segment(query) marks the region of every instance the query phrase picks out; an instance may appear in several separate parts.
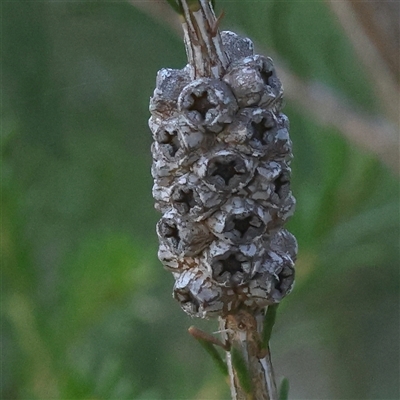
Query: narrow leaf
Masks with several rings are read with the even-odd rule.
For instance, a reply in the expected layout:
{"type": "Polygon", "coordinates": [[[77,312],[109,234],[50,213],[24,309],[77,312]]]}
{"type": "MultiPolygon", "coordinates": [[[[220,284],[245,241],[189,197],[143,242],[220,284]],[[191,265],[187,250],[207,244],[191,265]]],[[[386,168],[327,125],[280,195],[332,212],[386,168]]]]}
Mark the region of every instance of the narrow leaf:
{"type": "Polygon", "coordinates": [[[286,400],[288,399],[289,387],[289,382],[287,378],[285,377],[284,377],[281,382],[279,392],[279,400],[286,400]]]}
{"type": "Polygon", "coordinates": [[[251,377],[247,365],[242,355],[239,350],[234,347],[231,350],[231,354],[233,367],[237,374],[239,381],[240,385],[246,393],[250,394],[252,390],[251,377]]]}
{"type": "Polygon", "coordinates": [[[228,371],[226,363],[224,361],[219,353],[214,346],[214,345],[204,340],[200,339],[199,338],[199,342],[203,347],[211,356],[211,357],[219,370],[221,371],[224,376],[228,376],[228,371]]]}
{"type": "Polygon", "coordinates": [[[183,12],[180,3],[175,0],[166,0],[169,4],[174,10],[176,12],[181,15],[183,15],[183,12]]]}
{"type": "Polygon", "coordinates": [[[195,327],[191,327],[188,332],[192,334],[192,335],[207,352],[209,354],[219,370],[221,371],[224,376],[228,376],[228,371],[226,363],[225,363],[220,354],[214,346],[213,342],[209,340],[208,340],[206,336],[204,336],[204,338],[198,336],[200,335],[193,334],[193,328],[195,327]]]}
{"type": "Polygon", "coordinates": [[[275,323],[278,304],[276,304],[268,306],[265,316],[264,321],[264,325],[262,337],[262,342],[263,348],[267,348],[271,337],[273,327],[275,323]]]}

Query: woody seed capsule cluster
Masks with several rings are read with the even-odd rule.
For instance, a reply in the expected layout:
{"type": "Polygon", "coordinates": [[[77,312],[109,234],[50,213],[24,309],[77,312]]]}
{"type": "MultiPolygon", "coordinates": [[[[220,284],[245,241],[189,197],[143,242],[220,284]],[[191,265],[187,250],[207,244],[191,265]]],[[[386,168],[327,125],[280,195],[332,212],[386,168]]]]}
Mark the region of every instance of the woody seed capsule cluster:
{"type": "Polygon", "coordinates": [[[282,105],[282,88],[270,58],[254,55],[252,42],[231,32],[221,32],[223,48],[229,62],[221,79],[205,77],[193,79],[190,64],[181,70],[163,69],[158,72],[156,88],[150,102],[151,117],[149,123],[153,138],[152,150],[155,206],[163,215],[157,225],[157,233],[159,240],[159,259],[175,278],[174,296],[189,315],[204,317],[225,316],[241,309],[258,310],[270,304],[278,303],[291,290],[294,280],[294,263],[297,251],[296,239],[282,227],[294,211],[295,201],[290,189],[290,161],[292,157],[288,118],[280,112],[282,105]]]}

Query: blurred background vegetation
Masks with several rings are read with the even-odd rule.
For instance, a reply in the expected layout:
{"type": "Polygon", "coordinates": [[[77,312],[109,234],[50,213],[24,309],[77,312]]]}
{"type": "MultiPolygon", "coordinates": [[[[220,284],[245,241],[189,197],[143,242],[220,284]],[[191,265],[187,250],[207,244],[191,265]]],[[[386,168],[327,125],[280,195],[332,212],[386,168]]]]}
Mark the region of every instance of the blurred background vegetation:
{"type": "MultiPolygon", "coordinates": [[[[156,71],[163,67],[182,68],[185,64],[184,46],[176,28],[177,16],[162,2],[48,1],[7,1],[2,3],[2,71],[1,262],[2,266],[1,347],[2,400],[81,399],[229,399],[228,386],[201,348],[186,332],[191,323],[211,332],[217,329],[217,323],[190,320],[171,297],[173,280],[157,260],[157,243],[154,226],[160,216],[153,210],[150,145],[148,102],[155,85],[156,71]]],[[[388,33],[387,27],[399,20],[399,3],[375,3],[383,9],[373,12],[373,18],[381,18],[376,25],[363,23],[362,12],[350,2],[260,1],[219,1],[216,12],[226,11],[221,26],[253,38],[258,51],[273,56],[287,92],[285,113],[289,116],[294,149],[293,190],[299,205],[288,227],[300,242],[296,285],[292,294],[282,303],[272,339],[273,358],[277,376],[288,376],[291,386],[290,399],[399,399],[399,217],[398,130],[398,70],[374,39],[388,33]],[[368,43],[379,52],[368,62],[368,43]]]]}

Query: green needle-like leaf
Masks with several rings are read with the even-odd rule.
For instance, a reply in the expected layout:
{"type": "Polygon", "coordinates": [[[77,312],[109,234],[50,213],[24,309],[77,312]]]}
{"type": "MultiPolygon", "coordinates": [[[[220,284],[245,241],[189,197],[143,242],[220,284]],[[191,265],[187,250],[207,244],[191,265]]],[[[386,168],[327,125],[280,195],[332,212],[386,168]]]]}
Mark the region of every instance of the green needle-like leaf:
{"type": "Polygon", "coordinates": [[[287,378],[285,377],[284,377],[281,382],[279,390],[279,400],[286,400],[288,399],[289,387],[289,382],[287,378]]]}
{"type": "Polygon", "coordinates": [[[239,350],[233,347],[231,350],[231,354],[233,367],[236,372],[241,386],[246,393],[251,393],[252,389],[251,379],[249,371],[245,361],[242,355],[239,350]]]}
{"type": "Polygon", "coordinates": [[[196,339],[200,344],[209,354],[219,370],[221,371],[224,376],[228,376],[228,371],[226,363],[225,363],[220,354],[214,346],[213,344],[206,340],[202,339],[196,337],[196,339]]]}
{"type": "Polygon", "coordinates": [[[169,4],[174,10],[176,12],[181,15],[183,15],[182,9],[180,3],[175,0],[166,0],[169,4]]]}
{"type": "Polygon", "coordinates": [[[275,323],[278,304],[276,304],[268,306],[265,316],[264,321],[264,326],[262,338],[262,342],[263,348],[267,348],[269,343],[273,327],[275,323]]]}

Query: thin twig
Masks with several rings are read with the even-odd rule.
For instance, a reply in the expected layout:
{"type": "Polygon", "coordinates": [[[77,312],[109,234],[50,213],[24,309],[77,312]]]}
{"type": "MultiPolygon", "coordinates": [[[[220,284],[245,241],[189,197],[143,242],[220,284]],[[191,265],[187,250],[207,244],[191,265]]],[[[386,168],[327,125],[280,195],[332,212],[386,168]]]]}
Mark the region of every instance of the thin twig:
{"type": "Polygon", "coordinates": [[[256,315],[242,310],[234,315],[230,315],[225,318],[220,318],[220,326],[223,338],[230,348],[227,358],[228,368],[230,372],[231,384],[231,395],[233,400],[251,399],[262,400],[277,400],[278,396],[276,386],[269,348],[262,348],[262,331],[264,326],[263,322],[264,316],[262,312],[256,315]],[[244,361],[243,367],[248,374],[249,383],[243,381],[245,378],[241,376],[241,372],[242,367],[235,359],[235,354],[244,361]]]}
{"type": "Polygon", "coordinates": [[[217,27],[218,21],[208,0],[199,0],[200,7],[194,10],[190,8],[186,1],[182,0],[181,2],[184,14],[183,16],[184,20],[182,24],[188,61],[192,68],[194,80],[201,77],[207,77],[220,78],[223,74],[228,64],[228,60],[222,47],[222,42],[217,27]]]}
{"type": "Polygon", "coordinates": [[[399,55],[400,43],[400,3],[393,1],[368,1],[348,0],[350,4],[365,32],[375,47],[390,70],[395,80],[400,84],[400,59],[399,55]]]}
{"type": "Polygon", "coordinates": [[[386,115],[393,120],[399,119],[399,88],[396,78],[394,77],[390,68],[374,44],[366,34],[351,5],[350,2],[342,1],[329,0],[329,4],[342,26],[352,44],[355,51],[362,62],[373,83],[372,87],[374,88],[386,115]]]}

